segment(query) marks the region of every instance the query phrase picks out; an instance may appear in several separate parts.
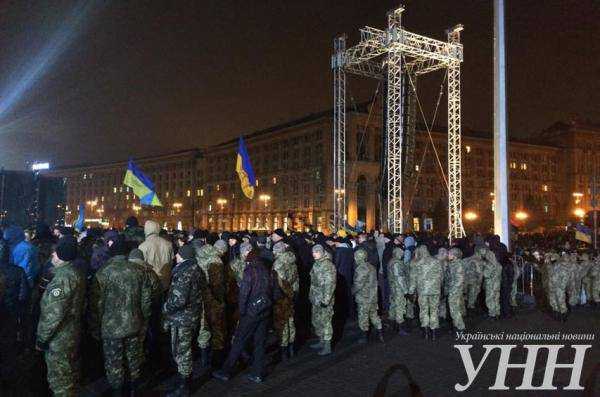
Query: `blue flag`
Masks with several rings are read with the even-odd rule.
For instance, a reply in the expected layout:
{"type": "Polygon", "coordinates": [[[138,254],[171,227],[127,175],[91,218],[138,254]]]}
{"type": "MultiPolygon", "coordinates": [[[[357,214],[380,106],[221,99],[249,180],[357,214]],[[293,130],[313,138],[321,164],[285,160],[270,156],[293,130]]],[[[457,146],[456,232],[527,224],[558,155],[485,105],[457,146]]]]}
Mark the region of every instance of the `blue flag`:
{"type": "Polygon", "coordinates": [[[85,222],[85,205],[83,204],[79,204],[78,208],[79,214],[78,212],[78,217],[73,226],[79,232],[80,232],[84,229],[85,225],[84,220],[85,222]]]}
{"type": "Polygon", "coordinates": [[[592,230],[588,227],[584,225],[580,224],[576,224],[576,234],[575,236],[577,240],[585,242],[589,244],[593,243],[592,242],[592,230]]]}
{"type": "Polygon", "coordinates": [[[237,150],[236,168],[240,181],[242,190],[245,196],[251,200],[254,196],[254,190],[256,186],[256,180],[251,164],[250,160],[244,141],[242,137],[240,137],[239,141],[238,152],[237,150]]]}

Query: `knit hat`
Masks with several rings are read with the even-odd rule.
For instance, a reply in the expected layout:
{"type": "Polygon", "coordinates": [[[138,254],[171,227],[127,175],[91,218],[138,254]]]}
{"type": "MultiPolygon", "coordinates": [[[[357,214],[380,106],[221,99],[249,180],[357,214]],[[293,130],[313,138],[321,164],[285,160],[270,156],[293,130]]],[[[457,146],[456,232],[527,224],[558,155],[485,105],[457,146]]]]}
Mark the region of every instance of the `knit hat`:
{"type": "Polygon", "coordinates": [[[220,255],[226,254],[228,245],[226,241],[222,240],[217,240],[214,244],[213,246],[219,251],[220,255]]]}
{"type": "Polygon", "coordinates": [[[56,246],[56,251],[58,258],[66,262],[71,261],[77,258],[78,250],[77,242],[75,238],[71,236],[65,236],[59,240],[56,246]]]}
{"type": "Polygon", "coordinates": [[[326,252],[322,245],[318,244],[317,244],[312,247],[312,252],[315,253],[321,253],[322,256],[326,252]]]}
{"type": "Polygon", "coordinates": [[[286,236],[284,231],[282,231],[284,230],[280,228],[273,230],[273,234],[275,234],[279,236],[280,237],[285,238],[286,236]]]}
{"type": "Polygon", "coordinates": [[[179,248],[178,254],[183,260],[187,260],[195,258],[195,251],[192,245],[187,244],[179,248]]]}
{"type": "Polygon", "coordinates": [[[248,254],[253,249],[252,244],[251,244],[248,242],[243,242],[240,246],[240,255],[243,255],[241,256],[248,254]]]}

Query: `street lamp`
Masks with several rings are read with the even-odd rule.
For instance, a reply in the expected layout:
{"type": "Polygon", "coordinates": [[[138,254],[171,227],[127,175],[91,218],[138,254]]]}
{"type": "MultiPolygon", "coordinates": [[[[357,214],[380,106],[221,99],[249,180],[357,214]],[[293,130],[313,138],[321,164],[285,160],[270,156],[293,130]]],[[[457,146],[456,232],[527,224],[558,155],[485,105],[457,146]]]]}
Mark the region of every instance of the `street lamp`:
{"type": "Polygon", "coordinates": [[[464,213],[465,220],[469,221],[473,221],[477,219],[478,217],[477,213],[476,213],[472,211],[468,211],[464,213]]]}
{"type": "Polygon", "coordinates": [[[265,194],[261,194],[259,197],[260,200],[264,202],[265,209],[268,205],[269,200],[270,202],[271,197],[269,195],[265,194]]]}
{"type": "Polygon", "coordinates": [[[579,217],[582,221],[585,216],[585,210],[581,208],[576,208],[573,212],[575,216],[579,217]]]}
{"type": "Polygon", "coordinates": [[[222,211],[224,208],[224,207],[227,203],[228,202],[227,199],[221,198],[220,198],[216,200],[217,204],[219,204],[222,211]]]}
{"type": "Polygon", "coordinates": [[[518,211],[517,213],[516,211],[515,218],[518,220],[522,221],[526,220],[529,216],[526,212],[522,211],[518,211]]]}
{"type": "Polygon", "coordinates": [[[176,202],[172,204],[172,207],[179,211],[182,208],[183,204],[178,202],[176,202]]]}

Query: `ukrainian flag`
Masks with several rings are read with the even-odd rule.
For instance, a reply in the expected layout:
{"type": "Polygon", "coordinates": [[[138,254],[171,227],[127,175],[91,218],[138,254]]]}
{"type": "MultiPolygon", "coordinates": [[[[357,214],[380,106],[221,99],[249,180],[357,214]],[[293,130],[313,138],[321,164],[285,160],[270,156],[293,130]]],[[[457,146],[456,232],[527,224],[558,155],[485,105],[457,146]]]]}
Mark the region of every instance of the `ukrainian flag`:
{"type": "Polygon", "coordinates": [[[577,223],[576,228],[576,235],[575,233],[576,240],[582,241],[588,243],[588,244],[592,244],[592,234],[593,234],[591,229],[583,225],[577,223]]]}
{"type": "Polygon", "coordinates": [[[247,198],[252,199],[254,195],[254,189],[256,185],[256,179],[251,165],[249,156],[245,146],[244,140],[240,136],[238,149],[237,153],[236,170],[240,179],[241,184],[241,188],[244,194],[247,198]]]}
{"type": "Polygon", "coordinates": [[[138,196],[142,205],[157,206],[162,206],[162,205],[155,191],[154,185],[150,179],[134,164],[132,160],[129,160],[127,169],[123,183],[127,186],[131,187],[135,195],[138,196]]]}

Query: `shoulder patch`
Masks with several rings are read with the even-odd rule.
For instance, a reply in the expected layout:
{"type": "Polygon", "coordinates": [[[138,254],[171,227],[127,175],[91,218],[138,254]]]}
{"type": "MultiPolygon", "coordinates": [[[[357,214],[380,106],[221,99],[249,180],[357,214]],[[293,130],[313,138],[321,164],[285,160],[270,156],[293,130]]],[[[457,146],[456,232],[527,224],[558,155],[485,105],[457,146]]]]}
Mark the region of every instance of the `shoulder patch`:
{"type": "Polygon", "coordinates": [[[59,297],[61,295],[62,291],[60,288],[56,288],[54,289],[53,289],[49,292],[55,297],[59,297]]]}

